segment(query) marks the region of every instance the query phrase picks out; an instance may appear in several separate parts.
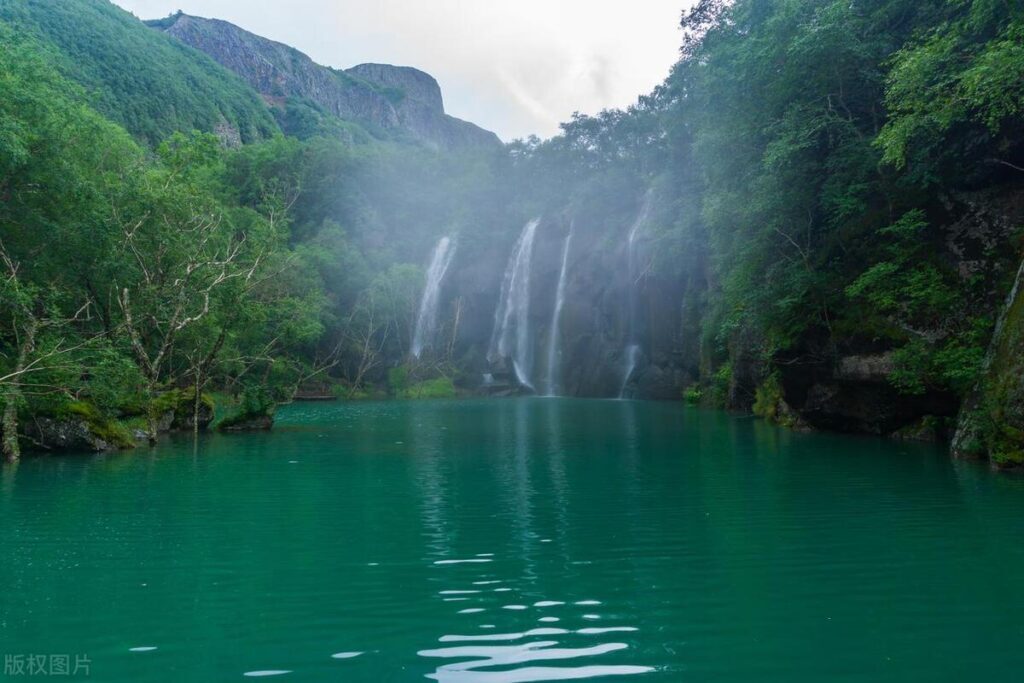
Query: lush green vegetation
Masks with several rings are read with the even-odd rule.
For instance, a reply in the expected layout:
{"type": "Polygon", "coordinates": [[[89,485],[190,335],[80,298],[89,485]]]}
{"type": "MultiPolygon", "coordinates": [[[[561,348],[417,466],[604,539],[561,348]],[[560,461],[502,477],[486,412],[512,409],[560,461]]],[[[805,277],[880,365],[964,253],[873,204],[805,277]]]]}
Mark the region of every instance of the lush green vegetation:
{"type": "Polygon", "coordinates": [[[148,27],[120,8],[101,0],[18,0],[0,4],[0,23],[17,32],[29,34],[46,47],[62,74],[82,86],[91,105],[106,117],[120,124],[140,140],[153,145],[158,144],[175,132],[210,131],[227,128],[234,129],[244,142],[271,136],[278,128],[270,111],[257,95],[238,78],[204,55],[148,27]]]}
{"type": "MultiPolygon", "coordinates": [[[[684,16],[682,56],[663,85],[628,110],[573,117],[554,139],[514,141],[504,152],[442,153],[397,140],[381,140],[302,101],[287,101],[273,118],[254,92],[211,61],[103,2],[27,1],[0,6],[0,226],[4,254],[0,330],[0,382],[5,398],[5,435],[25,413],[56,414],[81,401],[106,419],[145,419],[154,431],[167,391],[189,391],[197,415],[204,390],[224,391],[242,415],[265,413],[305,384],[350,398],[379,394],[381,386],[400,396],[451,396],[461,369],[452,353],[458,322],[447,332],[452,341],[437,367],[405,366],[422,280],[420,265],[439,235],[457,235],[461,261],[499,269],[526,218],[561,211],[583,217],[581,231],[604,216],[627,222],[644,196],[653,197],[650,277],[675,284],[685,312],[679,352],[697,357],[700,380],[686,391],[687,400],[746,407],[777,421],[795,421],[786,404],[786,377],[833,366],[846,355],[886,353],[892,359],[891,386],[904,396],[969,396],[977,385],[1002,302],[1021,258],[1019,225],[989,218],[1018,201],[1024,175],[1024,10],[1014,2],[946,0],[702,0],[684,16]],[[226,150],[212,134],[227,122],[251,145],[226,150]]],[[[1000,452],[1019,453],[1013,433],[998,443],[1000,452]]]]}
{"type": "Polygon", "coordinates": [[[124,130],[89,108],[85,95],[50,64],[51,55],[26,36],[5,30],[0,45],[0,218],[3,295],[1,299],[5,436],[14,432],[18,413],[63,415],[78,410],[94,425],[118,417],[145,415],[153,432],[168,388],[191,387],[193,397],[213,382],[239,393],[249,384],[296,382],[306,365],[304,345],[315,343],[321,334],[322,287],[288,243],[288,223],[277,211],[286,188],[266,187],[258,200],[247,207],[227,180],[232,158],[210,134],[174,135],[152,152],[137,145],[124,130]]]}
{"type": "Polygon", "coordinates": [[[779,393],[775,369],[780,364],[824,362],[850,352],[895,350],[896,369],[890,379],[902,392],[951,391],[964,397],[976,383],[997,311],[1020,256],[1019,243],[994,229],[971,254],[952,240],[953,203],[998,202],[1017,193],[1022,177],[1021,107],[1024,103],[1023,9],[1016,3],[879,0],[855,3],[823,0],[704,0],[683,18],[683,56],[663,86],[629,110],[573,119],[556,139],[512,146],[524,176],[536,180],[536,197],[547,188],[567,188],[582,197],[618,173],[617,186],[653,186],[672,209],[658,224],[667,245],[653,265],[673,278],[705,258],[711,269],[711,290],[700,292],[707,395],[725,403],[736,361],[752,359],[766,385],[757,397],[761,412],[776,414],[762,404],[779,393]]]}
{"type": "MultiPolygon", "coordinates": [[[[438,152],[370,139],[357,126],[333,119],[299,137],[277,137],[229,150],[211,133],[173,131],[219,127],[205,112],[167,103],[167,91],[155,97],[149,83],[100,79],[108,88],[99,98],[76,82],[94,86],[88,74],[110,63],[104,45],[155,39],[153,58],[164,62],[165,72],[144,61],[119,70],[128,78],[168,78],[170,97],[179,86],[216,109],[225,102],[187,84],[194,74],[160,50],[174,50],[203,68],[213,64],[102,2],[67,4],[40,2],[5,7],[0,36],[0,266],[0,374],[6,435],[17,433],[19,420],[35,414],[82,418],[98,432],[119,421],[142,422],[151,435],[168,425],[196,425],[211,406],[204,392],[215,388],[229,397],[223,403],[243,418],[269,413],[304,383],[328,382],[349,397],[361,396],[386,383],[387,366],[407,354],[422,278],[419,264],[438,233],[467,224],[467,235],[483,230],[459,205],[485,203],[470,194],[488,191],[502,157],[445,159],[438,152]],[[73,70],[66,57],[79,40],[96,51],[80,55],[73,70]],[[60,33],[59,51],[46,41],[47,31],[60,33]],[[39,30],[23,31],[31,19],[39,30]],[[160,118],[167,111],[186,118],[160,118]]],[[[230,78],[205,82],[222,97],[252,94],[230,78]]],[[[413,393],[444,393],[449,387],[426,385],[413,393]]],[[[8,453],[17,453],[17,439],[5,440],[8,453]]],[[[250,137],[271,132],[261,122],[250,137]]]]}
{"type": "Polygon", "coordinates": [[[705,323],[718,346],[710,352],[723,360],[743,345],[765,359],[765,377],[770,380],[772,363],[870,349],[895,349],[896,366],[891,381],[907,394],[946,389],[964,397],[977,379],[998,306],[1021,254],[993,228],[986,246],[968,254],[952,243],[949,206],[957,195],[994,187],[1011,196],[1019,185],[1021,80],[1024,64],[1018,39],[1024,18],[1020,6],[998,2],[903,2],[896,0],[857,3],[792,0],[784,2],[702,2],[683,22],[688,36],[683,59],[657,96],[679,130],[679,149],[700,173],[699,210],[720,285],[705,323]]]}

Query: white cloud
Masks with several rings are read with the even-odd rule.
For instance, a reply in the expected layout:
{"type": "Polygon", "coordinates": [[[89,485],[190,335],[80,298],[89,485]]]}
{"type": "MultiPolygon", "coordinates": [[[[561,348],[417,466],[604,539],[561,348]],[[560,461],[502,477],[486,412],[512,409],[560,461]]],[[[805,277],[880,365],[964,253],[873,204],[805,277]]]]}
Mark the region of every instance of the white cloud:
{"type": "Polygon", "coordinates": [[[255,33],[292,45],[322,64],[342,68],[368,61],[416,66],[434,75],[442,85],[448,112],[496,131],[504,140],[535,133],[545,137],[556,133],[558,124],[577,110],[592,114],[603,108],[627,106],[663,80],[676,57],[680,36],[677,28],[680,14],[694,0],[634,0],[630,2],[602,0],[289,0],[114,0],[143,19],[164,16],[178,9],[197,15],[225,19],[255,33]]]}

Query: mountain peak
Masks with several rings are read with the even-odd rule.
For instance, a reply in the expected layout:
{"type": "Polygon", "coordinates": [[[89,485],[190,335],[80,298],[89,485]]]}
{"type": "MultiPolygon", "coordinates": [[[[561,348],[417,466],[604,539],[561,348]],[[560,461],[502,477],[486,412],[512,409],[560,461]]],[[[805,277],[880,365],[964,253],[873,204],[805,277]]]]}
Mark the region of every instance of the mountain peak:
{"type": "Polygon", "coordinates": [[[146,23],[205,53],[240,77],[264,97],[269,104],[279,106],[288,98],[306,99],[339,118],[358,122],[372,129],[408,134],[430,147],[452,149],[498,147],[501,143],[496,134],[445,114],[441,91],[436,79],[422,71],[411,67],[382,64],[362,64],[346,70],[339,70],[318,64],[295,48],[254,34],[226,21],[193,16],[179,12],[163,19],[146,23]]]}

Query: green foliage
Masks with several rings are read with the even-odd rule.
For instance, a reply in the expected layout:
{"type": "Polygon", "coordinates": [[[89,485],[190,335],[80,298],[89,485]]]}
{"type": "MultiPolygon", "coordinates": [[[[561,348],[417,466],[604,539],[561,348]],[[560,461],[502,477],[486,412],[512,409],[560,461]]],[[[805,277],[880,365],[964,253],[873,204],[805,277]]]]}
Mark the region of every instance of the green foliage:
{"type": "Polygon", "coordinates": [[[948,388],[964,397],[977,380],[991,326],[987,317],[957,311],[972,299],[972,282],[960,279],[937,259],[926,235],[928,225],[921,210],[907,212],[898,222],[878,230],[879,250],[885,259],[871,266],[845,289],[848,298],[865,301],[870,307],[863,312],[868,318],[884,315],[891,326],[894,341],[901,344],[894,353],[895,369],[889,380],[905,394],[923,394],[929,388],[948,388]]]}
{"type": "Polygon", "coordinates": [[[48,47],[62,73],[92,93],[94,107],[104,115],[122,125],[139,139],[155,145],[176,131],[188,132],[197,129],[211,132],[224,123],[237,129],[243,141],[250,141],[273,134],[277,127],[269,111],[256,94],[234,75],[203,54],[149,27],[106,0],[29,0],[0,3],[0,22],[20,33],[30,35],[48,47]]]}
{"type": "Polygon", "coordinates": [[[733,368],[731,362],[726,362],[719,367],[714,373],[710,379],[707,389],[707,401],[711,406],[720,408],[728,406],[728,399],[732,380],[733,368]]]}
{"type": "Polygon", "coordinates": [[[921,210],[910,211],[894,224],[878,230],[879,242],[888,258],[873,265],[845,289],[849,298],[862,298],[879,312],[888,315],[897,313],[906,325],[925,325],[946,315],[957,298],[958,293],[951,273],[943,272],[938,264],[929,259],[929,246],[924,234],[928,226],[921,210]]]}
{"type": "MultiPolygon", "coordinates": [[[[659,240],[654,272],[685,282],[684,301],[698,321],[706,399],[719,406],[728,402],[732,358],[759,358],[770,372],[756,399],[759,412],[774,413],[782,391],[769,368],[781,357],[818,363],[864,348],[894,350],[896,365],[891,381],[906,394],[940,390],[964,396],[976,382],[992,327],[999,272],[1008,262],[990,246],[984,254],[966,254],[947,242],[951,193],[1001,182],[1023,164],[1019,125],[1024,62],[1021,46],[1022,11],[1015,3],[894,0],[864,4],[833,0],[735,1],[703,0],[684,16],[685,50],[665,84],[630,110],[574,117],[555,140],[521,140],[510,147],[518,190],[547,206],[600,204],[607,196],[655,186],[665,213],[650,230],[659,240]]],[[[597,213],[623,220],[605,206],[597,213]]]]}
{"type": "Polygon", "coordinates": [[[970,415],[966,424],[972,425],[972,443],[962,444],[963,450],[973,456],[987,456],[999,467],[1024,467],[1024,295],[1021,284],[1019,274],[1014,299],[1010,301],[998,336],[994,341],[993,351],[987,371],[979,384],[974,403],[969,405],[970,415]]]}
{"type": "Polygon", "coordinates": [[[246,416],[255,416],[271,414],[276,406],[276,403],[270,391],[264,385],[252,385],[246,387],[240,396],[239,407],[241,415],[246,416]]]}
{"type": "Polygon", "coordinates": [[[434,379],[424,380],[395,391],[395,397],[403,399],[430,399],[451,398],[455,397],[456,393],[452,379],[447,377],[439,377],[434,379]]]}
{"type": "MultiPolygon", "coordinates": [[[[191,417],[194,411],[195,399],[195,388],[183,388],[164,391],[152,399],[148,407],[149,413],[152,417],[159,418],[172,412],[176,419],[180,421],[191,417]]],[[[213,397],[205,393],[200,393],[200,402],[206,408],[212,411],[216,410],[216,402],[213,397]]]]}
{"type": "Polygon", "coordinates": [[[85,422],[90,432],[95,436],[116,448],[129,448],[134,446],[134,438],[131,430],[127,425],[109,417],[91,403],[83,401],[73,401],[62,406],[56,417],[63,419],[79,419],[85,422]]]}
{"type": "Polygon", "coordinates": [[[410,389],[410,378],[409,368],[405,365],[389,368],[387,375],[388,379],[388,385],[393,395],[398,396],[410,389]]]}
{"type": "Polygon", "coordinates": [[[993,162],[992,157],[1006,152],[1016,134],[1017,122],[1024,107],[1024,13],[1018,3],[972,3],[950,2],[943,11],[945,21],[896,52],[887,80],[886,103],[892,115],[877,139],[886,160],[901,168],[910,162],[916,175],[935,181],[944,166],[972,161],[993,162]]]}
{"type": "Polygon", "coordinates": [[[146,412],[145,397],[145,379],[137,364],[129,357],[109,344],[99,344],[90,349],[81,361],[89,370],[84,389],[91,403],[102,413],[109,416],[124,415],[141,415],[146,412]]]}
{"type": "Polygon", "coordinates": [[[756,390],[753,410],[754,414],[771,422],[785,426],[792,426],[792,419],[790,415],[783,411],[784,394],[779,373],[773,371],[756,390]]]}
{"type": "MultiPolygon", "coordinates": [[[[44,320],[35,359],[65,343],[75,348],[39,370],[39,389],[22,400],[24,411],[52,411],[82,399],[106,418],[180,406],[193,387],[221,389],[241,414],[264,414],[312,377],[367,397],[386,384],[394,396],[452,395],[452,381],[412,375],[405,363],[422,283],[424,259],[440,235],[458,235],[458,261],[485,269],[510,247],[525,220],[538,215],[575,217],[579,243],[610,252],[650,194],[645,239],[655,246],[645,277],[680,300],[685,312],[677,351],[705,369],[701,384],[686,390],[687,400],[727,405],[736,368],[756,358],[766,369],[753,406],[758,413],[782,421],[783,387],[772,365],[783,360],[824,364],[865,348],[894,351],[893,384],[907,394],[937,391],[966,395],[978,378],[1002,286],[999,273],[1018,253],[998,235],[980,254],[965,255],[949,244],[950,204],[966,190],[1010,188],[1024,162],[1020,117],[1024,107],[1024,16],[1016,3],[987,1],[702,0],[683,17],[684,50],[666,82],[627,110],[574,116],[552,140],[517,140],[503,152],[456,153],[425,149],[336,118],[306,100],[287,99],[272,114],[253,91],[214,62],[100,0],[28,0],[0,4],[0,237],[20,270],[18,279],[0,278],[0,368],[9,368],[28,322],[44,320]],[[244,147],[226,151],[212,133],[227,124],[240,130],[244,147]]],[[[992,452],[1013,453],[1014,434],[985,437],[992,452]]],[[[989,394],[1005,401],[1014,391],[988,377],[989,394]]],[[[990,425],[1008,424],[992,405],[979,409],[990,425]]],[[[376,87],[396,103],[405,93],[376,87]]]]}

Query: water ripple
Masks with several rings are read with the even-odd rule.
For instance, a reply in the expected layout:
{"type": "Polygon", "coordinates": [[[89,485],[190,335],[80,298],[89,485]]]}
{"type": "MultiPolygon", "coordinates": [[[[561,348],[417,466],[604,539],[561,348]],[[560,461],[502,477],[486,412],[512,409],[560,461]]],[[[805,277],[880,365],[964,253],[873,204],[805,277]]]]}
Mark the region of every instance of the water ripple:
{"type": "MultiPolygon", "coordinates": [[[[485,669],[557,660],[567,660],[598,656],[627,649],[629,645],[614,642],[579,648],[557,647],[558,641],[537,641],[514,645],[474,645],[422,650],[416,653],[423,658],[470,659],[441,665],[425,677],[445,683],[457,683],[465,681],[504,683],[524,683],[534,681],[575,680],[615,675],[634,675],[653,671],[652,667],[632,665],[585,665],[573,667],[530,666],[489,672],[485,669]]],[[[454,636],[460,639],[480,640],[519,639],[528,635],[524,634],[498,634],[494,636],[454,636]]],[[[564,631],[561,629],[534,629],[546,631],[564,631]]]]}

